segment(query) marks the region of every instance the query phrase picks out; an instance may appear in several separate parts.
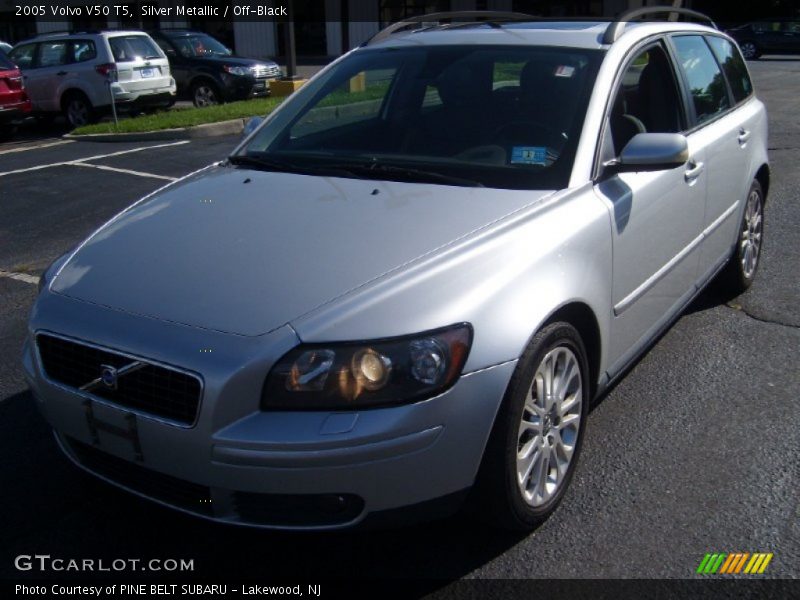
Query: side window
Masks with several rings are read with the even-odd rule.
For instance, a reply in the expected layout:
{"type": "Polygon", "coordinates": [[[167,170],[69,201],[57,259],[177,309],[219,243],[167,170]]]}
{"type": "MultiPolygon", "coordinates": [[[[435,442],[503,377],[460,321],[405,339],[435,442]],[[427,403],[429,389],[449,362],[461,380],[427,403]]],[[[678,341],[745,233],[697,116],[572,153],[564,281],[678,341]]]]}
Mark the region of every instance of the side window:
{"type": "Polygon", "coordinates": [[[737,48],[728,40],[715,36],[709,36],[706,38],[709,43],[727,78],[733,93],[734,99],[737,103],[742,101],[749,97],[753,91],[753,87],[745,62],[737,48]]]}
{"type": "Polygon", "coordinates": [[[56,41],[54,42],[45,42],[40,44],[39,67],[46,67],[63,65],[67,63],[67,42],[63,41],[56,41]]]}
{"type": "Polygon", "coordinates": [[[698,124],[708,121],[720,113],[730,108],[730,103],[725,79],[716,60],[709,47],[701,36],[675,36],[673,40],[675,44],[681,66],[687,78],[695,109],[698,124]]]}
{"type": "Polygon", "coordinates": [[[333,90],[302,117],[291,129],[291,137],[296,138],[315,133],[376,118],[380,113],[381,107],[397,69],[377,69],[360,72],[333,90]]]}
{"type": "Polygon", "coordinates": [[[36,44],[26,44],[13,49],[9,54],[9,56],[14,63],[21,69],[33,68],[36,54],[36,44]]]}
{"type": "Polygon", "coordinates": [[[73,61],[78,63],[95,59],[97,55],[94,42],[87,40],[76,40],[71,43],[71,49],[73,61]]]}
{"type": "Polygon", "coordinates": [[[609,118],[609,124],[614,147],[615,156],[619,155],[623,147],[638,133],[677,133],[684,130],[683,105],[672,67],[666,52],[660,45],[652,46],[641,52],[626,66],[615,94],[609,118]]]}

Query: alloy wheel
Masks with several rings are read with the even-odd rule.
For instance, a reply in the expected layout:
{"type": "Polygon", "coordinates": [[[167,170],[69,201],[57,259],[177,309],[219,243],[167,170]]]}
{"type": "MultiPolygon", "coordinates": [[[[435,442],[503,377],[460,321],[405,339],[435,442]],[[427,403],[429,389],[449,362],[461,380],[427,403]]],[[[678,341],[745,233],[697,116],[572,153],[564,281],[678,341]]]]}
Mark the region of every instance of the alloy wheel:
{"type": "Polygon", "coordinates": [[[741,45],[741,50],[744,58],[749,59],[753,59],[757,54],[757,49],[754,43],[750,42],[746,42],[741,45]]]}
{"type": "Polygon", "coordinates": [[[559,346],[548,352],[537,367],[532,385],[527,395],[519,427],[517,446],[517,483],[524,499],[531,506],[538,507],[548,502],[556,493],[564,481],[577,446],[582,412],[583,388],[580,363],[572,350],[564,346],[559,346]]]}
{"type": "Polygon", "coordinates": [[[757,267],[760,254],[762,234],[762,203],[760,194],[758,190],[752,189],[748,197],[740,241],[740,257],[743,275],[748,279],[752,278],[757,267]]]}
{"type": "Polygon", "coordinates": [[[88,124],[90,120],[90,110],[85,100],[78,98],[74,98],[69,101],[67,108],[67,118],[70,124],[76,127],[82,126],[88,124]]]}
{"type": "Polygon", "coordinates": [[[194,97],[195,106],[200,107],[212,106],[218,104],[218,100],[217,95],[214,89],[208,85],[203,84],[196,87],[194,97]]]}

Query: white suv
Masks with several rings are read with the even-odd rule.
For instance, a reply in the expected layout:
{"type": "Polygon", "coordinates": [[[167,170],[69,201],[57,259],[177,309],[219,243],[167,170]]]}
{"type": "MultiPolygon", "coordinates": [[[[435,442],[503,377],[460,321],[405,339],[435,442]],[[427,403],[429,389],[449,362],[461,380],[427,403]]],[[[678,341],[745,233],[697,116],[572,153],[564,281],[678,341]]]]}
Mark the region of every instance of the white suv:
{"type": "Polygon", "coordinates": [[[43,35],[17,44],[11,52],[10,57],[22,71],[34,111],[45,114],[63,112],[71,126],[80,126],[93,121],[101,111],[110,109],[112,93],[117,108],[164,105],[169,106],[175,101],[176,87],[167,59],[156,43],[145,32],[135,31],[60,33],[43,35]]]}

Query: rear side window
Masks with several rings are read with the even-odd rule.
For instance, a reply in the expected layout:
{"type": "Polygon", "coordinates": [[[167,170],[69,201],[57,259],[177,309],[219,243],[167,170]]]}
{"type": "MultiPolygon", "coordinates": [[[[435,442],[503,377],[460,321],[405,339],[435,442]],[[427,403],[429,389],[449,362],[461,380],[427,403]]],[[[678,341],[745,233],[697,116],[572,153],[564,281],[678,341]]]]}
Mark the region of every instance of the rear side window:
{"type": "Polygon", "coordinates": [[[68,62],[67,55],[67,42],[62,41],[56,42],[45,42],[40,45],[39,67],[44,67],[64,65],[68,62]]]}
{"type": "Polygon", "coordinates": [[[109,42],[114,58],[116,62],[131,62],[139,60],[161,58],[161,55],[157,47],[150,38],[142,35],[131,35],[129,36],[117,36],[109,38],[109,42]]]}
{"type": "Polygon", "coordinates": [[[19,68],[24,69],[33,67],[36,51],[36,44],[26,44],[15,48],[10,52],[9,56],[11,59],[19,68]]]}
{"type": "Polygon", "coordinates": [[[71,43],[71,48],[73,60],[75,63],[83,62],[95,59],[97,56],[95,45],[93,41],[89,40],[76,40],[71,43]]]}
{"type": "Polygon", "coordinates": [[[753,88],[745,62],[737,48],[732,43],[725,39],[715,36],[708,36],[707,39],[717,59],[721,65],[731,87],[734,98],[737,103],[742,101],[749,97],[753,92],[753,88]]]}
{"type": "Polygon", "coordinates": [[[716,60],[709,47],[701,36],[679,36],[673,38],[677,51],[681,67],[686,76],[694,105],[698,124],[704,123],[731,107],[725,79],[716,60]]]}

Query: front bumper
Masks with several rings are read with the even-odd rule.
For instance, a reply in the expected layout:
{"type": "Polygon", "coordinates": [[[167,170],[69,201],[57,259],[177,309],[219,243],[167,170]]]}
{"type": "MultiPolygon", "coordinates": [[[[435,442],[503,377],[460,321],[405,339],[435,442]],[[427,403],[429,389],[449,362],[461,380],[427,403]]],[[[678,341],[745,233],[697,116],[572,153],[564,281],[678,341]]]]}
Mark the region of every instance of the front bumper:
{"type": "Polygon", "coordinates": [[[276,76],[256,78],[249,76],[235,76],[226,74],[222,77],[224,85],[223,92],[226,100],[240,100],[259,97],[264,97],[269,95],[269,81],[280,78],[276,76]]]}
{"type": "Polygon", "coordinates": [[[370,410],[331,412],[262,412],[258,409],[262,384],[273,362],[299,341],[289,326],[256,338],[225,335],[134,316],[46,293],[36,303],[24,352],[25,373],[41,414],[51,423],[66,454],[83,468],[126,489],[172,507],[213,520],[255,526],[292,529],[330,529],[352,526],[375,515],[453,495],[473,485],[494,417],[515,364],[507,363],[463,376],[454,387],[438,397],[410,405],[370,410]],[[49,381],[43,372],[33,336],[41,328],[202,373],[205,385],[197,421],[192,427],[181,427],[135,412],[136,445],[124,432],[129,431],[132,411],[90,398],[49,381]],[[103,424],[94,438],[85,407],[89,401],[93,418],[103,424]]]}

